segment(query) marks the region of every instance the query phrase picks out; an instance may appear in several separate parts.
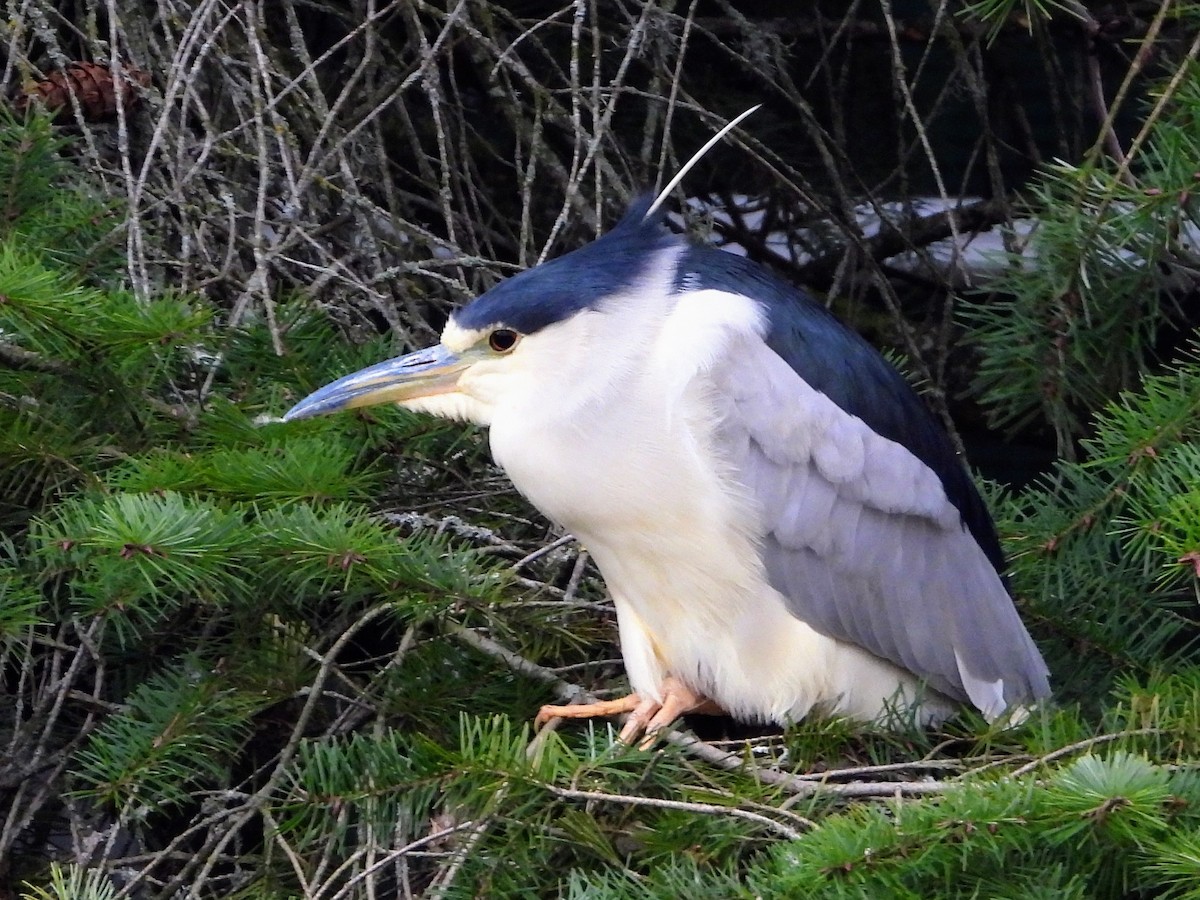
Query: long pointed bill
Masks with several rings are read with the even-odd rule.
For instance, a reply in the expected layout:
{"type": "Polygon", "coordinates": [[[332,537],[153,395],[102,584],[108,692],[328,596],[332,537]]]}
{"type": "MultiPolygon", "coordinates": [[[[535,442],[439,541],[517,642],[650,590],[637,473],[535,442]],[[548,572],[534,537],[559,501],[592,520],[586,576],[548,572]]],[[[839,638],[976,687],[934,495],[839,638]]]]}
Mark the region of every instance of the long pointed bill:
{"type": "Polygon", "coordinates": [[[302,400],[284,415],[284,421],[306,418],[346,409],[406,400],[454,391],[459,377],[468,364],[441,344],[365,368],[323,387],[302,400]]]}

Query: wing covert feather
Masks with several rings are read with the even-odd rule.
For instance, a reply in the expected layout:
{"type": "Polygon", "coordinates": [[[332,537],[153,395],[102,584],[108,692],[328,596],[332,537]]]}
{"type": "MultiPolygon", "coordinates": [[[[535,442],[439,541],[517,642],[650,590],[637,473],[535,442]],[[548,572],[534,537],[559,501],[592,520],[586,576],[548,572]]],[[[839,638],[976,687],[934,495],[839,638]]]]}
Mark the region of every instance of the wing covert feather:
{"type": "Polygon", "coordinates": [[[934,688],[958,700],[971,700],[991,717],[1007,706],[1048,695],[1047,669],[1020,620],[1002,579],[963,521],[935,473],[902,445],[883,437],[810,386],[775,352],[753,339],[734,338],[737,343],[710,371],[716,399],[724,408],[715,429],[716,445],[761,516],[763,561],[770,583],[783,595],[791,613],[825,634],[860,646],[924,678],[934,688]]]}

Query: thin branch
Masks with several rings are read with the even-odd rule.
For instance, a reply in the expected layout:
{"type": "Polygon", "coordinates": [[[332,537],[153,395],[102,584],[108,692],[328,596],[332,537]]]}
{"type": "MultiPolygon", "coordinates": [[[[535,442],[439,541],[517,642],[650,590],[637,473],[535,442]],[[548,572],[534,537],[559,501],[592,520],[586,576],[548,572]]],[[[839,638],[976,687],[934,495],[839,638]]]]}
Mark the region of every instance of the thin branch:
{"type": "Polygon", "coordinates": [[[1008,777],[1015,779],[1027,774],[1049,763],[1064,757],[1087,751],[1096,746],[1129,737],[1154,735],[1162,733],[1160,728],[1141,728],[1127,731],[1098,735],[1057,749],[1013,770],[1008,777]]]}
{"type": "Polygon", "coordinates": [[[790,840],[797,840],[802,837],[802,833],[765,815],[736,807],[666,799],[562,788],[547,784],[542,787],[557,796],[566,799],[605,802],[630,806],[640,806],[676,810],[706,815],[729,816],[760,824],[790,840]]]}

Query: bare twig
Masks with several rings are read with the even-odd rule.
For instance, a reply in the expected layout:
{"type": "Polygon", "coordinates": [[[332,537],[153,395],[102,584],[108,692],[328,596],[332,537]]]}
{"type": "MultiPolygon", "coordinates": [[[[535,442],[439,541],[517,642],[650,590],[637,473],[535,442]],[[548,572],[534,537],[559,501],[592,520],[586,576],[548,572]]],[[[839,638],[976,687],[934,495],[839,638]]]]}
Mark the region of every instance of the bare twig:
{"type": "Polygon", "coordinates": [[[666,799],[562,788],[552,785],[545,785],[545,789],[564,799],[606,802],[631,806],[642,806],[683,811],[706,815],[729,816],[746,820],[763,826],[791,840],[800,839],[802,833],[765,815],[737,807],[666,799]]]}
{"type": "Polygon", "coordinates": [[[1057,749],[1027,763],[1009,773],[1009,777],[1018,778],[1061,758],[1090,750],[1096,746],[1134,736],[1146,736],[1160,733],[1162,729],[1154,728],[1142,728],[1127,731],[1098,735],[1057,749]]]}

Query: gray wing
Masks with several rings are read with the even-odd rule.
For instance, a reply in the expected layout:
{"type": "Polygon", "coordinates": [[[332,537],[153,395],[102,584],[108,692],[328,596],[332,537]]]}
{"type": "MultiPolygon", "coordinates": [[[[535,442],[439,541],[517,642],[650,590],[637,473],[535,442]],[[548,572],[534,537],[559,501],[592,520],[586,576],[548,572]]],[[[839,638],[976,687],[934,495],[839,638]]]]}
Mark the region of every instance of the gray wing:
{"type": "Polygon", "coordinates": [[[771,585],[784,596],[790,612],[824,634],[857,645],[925,679],[930,686],[954,698],[971,702],[992,718],[1006,707],[1049,695],[1046,666],[1023,625],[999,575],[966,527],[935,473],[902,445],[882,437],[807,384],[785,361],[758,340],[740,339],[709,372],[722,414],[715,431],[718,451],[726,458],[761,516],[763,561],[771,585]]]}

